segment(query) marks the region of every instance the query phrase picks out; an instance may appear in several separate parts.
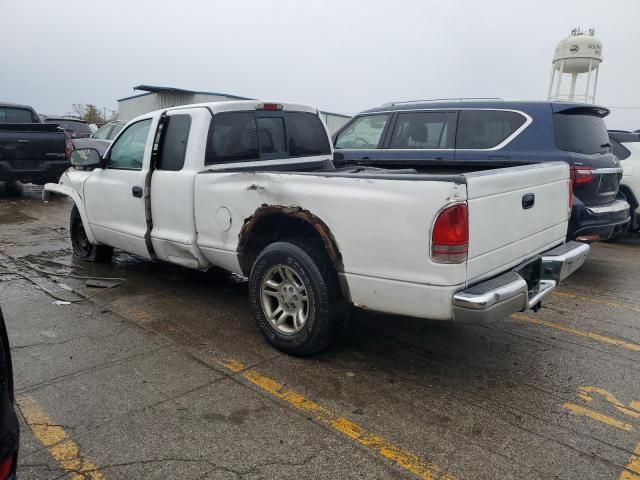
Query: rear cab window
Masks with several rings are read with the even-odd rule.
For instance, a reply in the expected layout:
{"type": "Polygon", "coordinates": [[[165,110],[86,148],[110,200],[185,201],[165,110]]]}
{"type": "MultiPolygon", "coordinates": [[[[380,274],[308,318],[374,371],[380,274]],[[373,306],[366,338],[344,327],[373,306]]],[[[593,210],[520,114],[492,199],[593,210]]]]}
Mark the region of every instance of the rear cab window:
{"type": "Polygon", "coordinates": [[[336,139],[335,144],[335,149],[373,149],[380,148],[383,133],[390,116],[389,114],[375,114],[358,117],[343,130],[339,134],[336,139]]]}
{"type": "Polygon", "coordinates": [[[38,120],[35,119],[31,110],[23,108],[9,107],[0,107],[0,123],[38,123],[38,120]]]}
{"type": "Polygon", "coordinates": [[[494,110],[460,110],[457,128],[455,149],[489,149],[497,147],[514,134],[524,125],[527,120],[525,116],[520,113],[512,111],[494,110]]]}
{"type": "Polygon", "coordinates": [[[307,112],[278,111],[273,113],[261,112],[225,112],[216,114],[211,122],[206,157],[206,164],[279,159],[291,157],[331,155],[331,147],[327,133],[318,116],[307,112]]]}
{"type": "Polygon", "coordinates": [[[577,108],[566,111],[559,112],[553,114],[554,122],[556,144],[559,149],[576,153],[587,154],[610,153],[610,147],[609,137],[604,120],[593,109],[587,108],[577,108]]]}

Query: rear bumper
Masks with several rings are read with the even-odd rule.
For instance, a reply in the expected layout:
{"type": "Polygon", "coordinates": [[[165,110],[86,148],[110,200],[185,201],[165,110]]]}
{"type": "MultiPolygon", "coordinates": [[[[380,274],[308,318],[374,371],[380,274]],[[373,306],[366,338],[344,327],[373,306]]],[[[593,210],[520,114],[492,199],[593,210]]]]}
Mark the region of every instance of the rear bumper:
{"type": "Polygon", "coordinates": [[[542,254],[521,267],[468,288],[455,294],[453,298],[453,317],[454,321],[471,322],[480,322],[504,318],[513,313],[526,310],[537,306],[543,298],[558,286],[561,281],[570,275],[582,265],[586,259],[590,248],[587,244],[572,241],[548,251],[542,254]]]}
{"type": "Polygon", "coordinates": [[[592,240],[605,240],[611,237],[617,229],[630,221],[630,204],[624,200],[619,199],[608,204],[595,206],[587,206],[581,203],[574,205],[571,216],[568,237],[572,240],[595,236],[592,240]]]}
{"type": "Polygon", "coordinates": [[[25,162],[25,164],[16,166],[13,162],[5,161],[0,161],[0,181],[30,181],[36,183],[42,183],[53,180],[57,181],[61,175],[70,166],[69,159],[63,160],[46,160],[30,162],[25,162]]]}

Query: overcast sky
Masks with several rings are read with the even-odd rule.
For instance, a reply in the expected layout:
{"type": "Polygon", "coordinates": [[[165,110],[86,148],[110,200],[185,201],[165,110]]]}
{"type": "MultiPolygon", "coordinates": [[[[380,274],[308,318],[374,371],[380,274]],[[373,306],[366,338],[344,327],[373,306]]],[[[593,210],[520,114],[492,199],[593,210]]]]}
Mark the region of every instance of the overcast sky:
{"type": "Polygon", "coordinates": [[[614,1],[556,1],[298,0],[241,0],[215,1],[111,0],[107,2],[86,0],[0,0],[0,100],[33,105],[40,113],[69,113],[72,103],[92,103],[100,107],[117,109],[117,99],[133,94],[132,87],[142,83],[235,94],[250,97],[308,103],[330,111],[353,113],[393,100],[453,97],[494,97],[538,99],[546,98],[552,57],[556,44],[576,26],[593,27],[604,46],[596,103],[637,109],[614,109],[608,123],[611,128],[640,128],[640,0],[614,1]]]}

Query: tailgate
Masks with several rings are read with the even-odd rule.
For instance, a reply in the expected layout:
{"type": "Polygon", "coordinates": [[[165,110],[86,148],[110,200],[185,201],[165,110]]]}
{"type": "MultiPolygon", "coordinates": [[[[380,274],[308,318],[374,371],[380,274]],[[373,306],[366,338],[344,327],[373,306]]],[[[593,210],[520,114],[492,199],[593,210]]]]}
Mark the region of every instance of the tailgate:
{"type": "Polygon", "coordinates": [[[0,129],[0,161],[9,162],[14,170],[31,170],[38,169],[41,161],[65,160],[65,133],[57,129],[52,131],[46,128],[41,129],[23,125],[19,128],[6,128],[10,125],[2,125],[0,129]]]}
{"type": "Polygon", "coordinates": [[[569,165],[563,162],[554,162],[533,165],[485,171],[466,174],[469,212],[469,247],[467,267],[467,283],[473,283],[497,274],[517,265],[523,261],[564,241],[566,236],[569,217],[569,165]]]}

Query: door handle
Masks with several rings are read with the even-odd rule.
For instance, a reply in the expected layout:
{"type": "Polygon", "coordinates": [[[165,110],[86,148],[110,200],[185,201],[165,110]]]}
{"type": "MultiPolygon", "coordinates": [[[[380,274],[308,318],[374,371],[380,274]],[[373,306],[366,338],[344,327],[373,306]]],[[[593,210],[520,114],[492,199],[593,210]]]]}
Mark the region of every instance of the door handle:
{"type": "Polygon", "coordinates": [[[143,188],[139,186],[133,186],[132,189],[132,194],[133,196],[138,198],[142,197],[143,193],[143,188]]]}
{"type": "Polygon", "coordinates": [[[525,209],[529,209],[533,207],[535,202],[535,194],[531,193],[527,194],[525,194],[522,198],[522,208],[525,209]]]}

